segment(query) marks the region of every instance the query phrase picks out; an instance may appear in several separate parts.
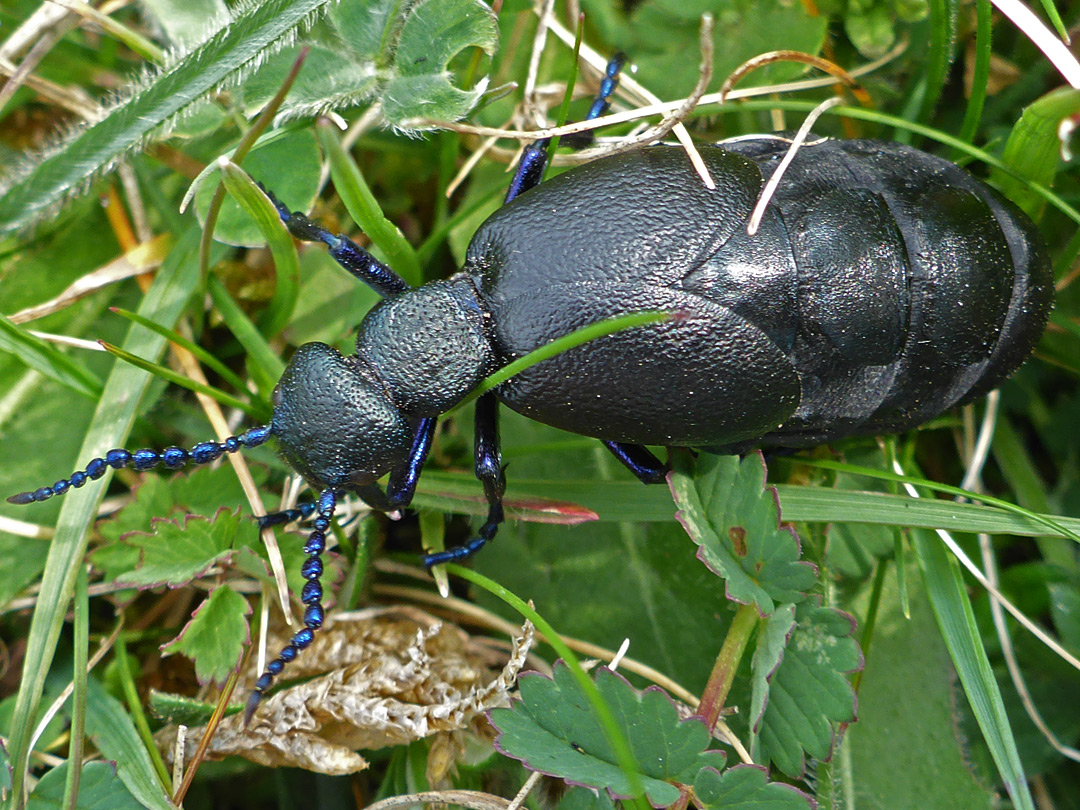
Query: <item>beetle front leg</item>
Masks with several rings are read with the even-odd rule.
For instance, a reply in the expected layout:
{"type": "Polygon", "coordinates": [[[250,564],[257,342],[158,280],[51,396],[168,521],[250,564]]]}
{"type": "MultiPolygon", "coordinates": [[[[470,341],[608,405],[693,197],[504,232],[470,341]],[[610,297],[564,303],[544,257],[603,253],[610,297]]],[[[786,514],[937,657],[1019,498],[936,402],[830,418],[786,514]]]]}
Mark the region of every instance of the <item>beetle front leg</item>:
{"type": "Polygon", "coordinates": [[[475,553],[494,537],[504,519],[502,500],[506,484],[501,461],[498,427],[498,403],[493,393],[486,393],[477,400],[475,415],[475,475],[482,482],[488,506],[488,515],[477,536],[461,546],[426,555],[423,563],[428,567],[469,557],[475,553]]]}
{"type": "Polygon", "coordinates": [[[283,223],[293,236],[301,241],[321,242],[327,246],[329,254],[338,264],[359,280],[367,285],[384,298],[410,289],[410,285],[390,268],[378,261],[369,253],[343,234],[334,234],[311,220],[300,212],[293,212],[274,196],[272,192],[260,183],[260,187],[274,205],[283,223]]]}
{"type": "Polygon", "coordinates": [[[646,484],[663,484],[670,466],[660,461],[653,453],[641,445],[610,441],[601,441],[604,445],[616,458],[621,463],[641,481],[646,484]]]}
{"type": "Polygon", "coordinates": [[[435,417],[421,418],[414,435],[413,442],[407,461],[391,472],[387,486],[386,495],[390,506],[394,509],[407,507],[412,501],[421,470],[430,450],[437,421],[435,417]]]}

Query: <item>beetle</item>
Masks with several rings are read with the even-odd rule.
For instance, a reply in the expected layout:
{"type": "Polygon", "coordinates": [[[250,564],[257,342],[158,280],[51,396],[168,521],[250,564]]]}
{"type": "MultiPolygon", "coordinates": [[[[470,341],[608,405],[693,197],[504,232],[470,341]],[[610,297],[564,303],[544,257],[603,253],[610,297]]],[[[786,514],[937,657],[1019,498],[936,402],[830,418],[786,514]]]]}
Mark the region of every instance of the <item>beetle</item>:
{"type": "MultiPolygon", "coordinates": [[[[903,431],[989,391],[1024,362],[1044,329],[1054,290],[1047,249],[1031,220],[988,186],[946,160],[910,147],[882,141],[821,139],[797,151],[752,237],[745,226],[764,185],[789,149],[784,138],[762,136],[699,148],[717,188],[705,189],[681,149],[661,145],[596,160],[539,184],[547,159],[542,141],[528,147],[503,206],[478,228],[459,274],[415,288],[350,240],[273,201],[289,231],[300,240],[324,242],[337,262],[383,297],[359,324],[355,355],[344,356],[324,343],[306,343],[295,352],[273,394],[273,421],[226,440],[163,450],[111,451],[68,479],[8,499],[17,504],[44,500],[117,468],[182,467],[276,439],[282,456],[319,494],[315,503],[259,518],[263,527],[315,515],[303,565],[305,624],[259,678],[247,706],[248,719],[278,674],[308,645],[323,621],[320,557],[339,496],[352,492],[376,509],[393,510],[410,504],[439,416],[461,401],[489,374],[554,339],[599,320],[640,311],[671,310],[680,317],[611,334],[534,365],[476,401],[475,470],[488,502],[487,518],[471,542],[424,558],[428,566],[467,557],[492,539],[503,519],[504,480],[497,424],[498,403],[551,425],[598,439],[644,483],[662,482],[667,467],[644,446],[705,446],[740,452],[754,446],[803,447],[855,435],[903,431]],[[385,491],[376,481],[389,474],[385,491]]],[[[600,93],[605,103],[618,77],[615,59],[600,93]]]]}

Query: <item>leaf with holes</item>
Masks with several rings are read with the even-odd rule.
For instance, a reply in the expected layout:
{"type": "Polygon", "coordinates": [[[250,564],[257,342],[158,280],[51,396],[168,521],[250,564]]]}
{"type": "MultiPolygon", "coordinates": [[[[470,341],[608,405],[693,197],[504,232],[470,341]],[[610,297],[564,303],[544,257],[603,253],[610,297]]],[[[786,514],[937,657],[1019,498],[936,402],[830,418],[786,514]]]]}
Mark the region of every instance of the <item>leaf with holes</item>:
{"type": "Polygon", "coordinates": [[[246,599],[226,585],[215,589],[196,610],[187,624],[176,638],[160,647],[163,654],[181,653],[195,662],[197,680],[204,685],[210,682],[220,685],[238,668],[249,636],[247,616],[250,612],[250,606],[246,599]]]}
{"type": "Polygon", "coordinates": [[[777,603],[799,603],[814,582],[816,570],[811,563],[800,561],[800,543],[795,531],[781,523],[779,502],[774,488],[765,486],[765,465],[761,453],[752,453],[741,460],[735,456],[719,456],[702,453],[694,464],[685,453],[677,455],[669,479],[671,490],[679,510],[676,517],[699,547],[698,557],[714,572],[725,579],[728,599],[744,604],[754,604],[762,615],[771,615],[777,603]]]}
{"type": "Polygon", "coordinates": [[[770,761],[788,776],[800,777],[805,769],[805,753],[818,760],[827,760],[831,755],[837,725],[854,722],[856,703],[854,691],[845,674],[862,669],[863,659],[858,643],[851,637],[856,626],[853,617],[839,610],[822,607],[808,602],[798,606],[785,605],[768,618],[759,636],[752,667],[752,694],[750,719],[753,726],[752,752],[757,762],[770,761]]]}
{"type": "MultiPolygon", "coordinates": [[[[405,5],[395,0],[351,0],[333,5],[327,16],[327,24],[336,36],[304,43],[311,47],[306,63],[279,114],[283,118],[306,117],[375,100],[380,101],[383,117],[393,125],[401,126],[412,117],[455,121],[469,112],[487,87],[486,78],[467,90],[455,86],[449,66],[456,54],[475,46],[491,55],[497,40],[497,28],[491,10],[479,0],[418,0],[405,5]]],[[[244,85],[244,100],[250,110],[261,106],[276,92],[297,54],[297,48],[283,50],[244,85]]]]}
{"type": "MultiPolygon", "coordinates": [[[[631,796],[631,785],[593,712],[585,694],[565,663],[557,662],[553,679],[531,672],[519,679],[521,698],[508,709],[495,709],[488,714],[499,734],[495,746],[506,755],[522,761],[526,768],[562,778],[575,785],[607,789],[614,798],[631,796]]],[[[656,686],[638,692],[621,676],[601,667],[594,676],[597,688],[614,715],[638,766],[637,777],[653,807],[666,807],[678,800],[681,787],[690,785],[703,767],[723,768],[725,753],[707,749],[711,739],[702,722],[695,718],[681,720],[672,699],[656,686]]]]}
{"type": "Polygon", "coordinates": [[[140,551],[140,563],[132,570],[115,577],[118,584],[140,588],[146,588],[163,585],[178,587],[203,574],[216,564],[230,558],[239,527],[238,514],[223,508],[212,520],[197,516],[187,516],[182,525],[174,521],[162,520],[154,521],[155,534],[132,533],[122,541],[140,551]]]}
{"type": "Polygon", "coordinates": [[[704,810],[809,810],[815,806],[807,795],[790,785],[768,781],[766,769],[756,766],[740,764],[732,767],[722,774],[712,768],[702,769],[694,783],[694,793],[704,810]]]}

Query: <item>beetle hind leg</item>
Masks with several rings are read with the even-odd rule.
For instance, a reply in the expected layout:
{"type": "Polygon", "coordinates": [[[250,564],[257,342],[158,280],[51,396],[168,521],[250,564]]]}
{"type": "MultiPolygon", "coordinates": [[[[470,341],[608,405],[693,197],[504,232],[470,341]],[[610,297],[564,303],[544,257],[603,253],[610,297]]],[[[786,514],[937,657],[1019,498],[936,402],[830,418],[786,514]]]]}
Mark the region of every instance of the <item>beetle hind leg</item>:
{"type": "MultiPolygon", "coordinates": [[[[548,147],[551,139],[545,138],[530,142],[523,150],[517,169],[504,198],[504,204],[511,201],[521,193],[539,185],[543,178],[548,162],[548,147]]],[[[619,76],[627,57],[619,52],[607,64],[604,77],[601,81],[599,90],[585,119],[590,120],[603,116],[610,108],[610,98],[618,86],[619,76]]],[[[589,144],[594,139],[590,131],[573,136],[564,137],[563,142],[578,148],[589,144]]]]}
{"type": "Polygon", "coordinates": [[[617,460],[621,463],[643,483],[648,484],[660,484],[665,482],[667,473],[670,469],[669,465],[661,461],[652,453],[642,445],[602,440],[603,445],[612,453],[617,460]]]}

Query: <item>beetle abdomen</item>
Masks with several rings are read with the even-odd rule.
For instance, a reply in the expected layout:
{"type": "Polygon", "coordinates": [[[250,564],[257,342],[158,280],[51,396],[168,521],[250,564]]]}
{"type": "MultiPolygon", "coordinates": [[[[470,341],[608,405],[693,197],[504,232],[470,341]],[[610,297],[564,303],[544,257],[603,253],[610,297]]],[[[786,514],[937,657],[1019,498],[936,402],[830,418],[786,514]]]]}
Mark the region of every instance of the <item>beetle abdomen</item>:
{"type": "MultiPolygon", "coordinates": [[[[956,165],[910,147],[888,142],[825,140],[802,149],[785,174],[770,212],[788,235],[796,268],[797,334],[791,356],[798,369],[804,392],[798,410],[780,429],[762,438],[769,444],[812,444],[855,433],[895,432],[921,424],[953,406],[989,391],[1023,362],[1042,333],[1052,299],[1053,286],[1049,260],[1040,236],[1027,216],[956,165]]],[[[754,160],[768,178],[787,150],[787,143],[772,138],[736,143],[733,148],[754,160]]]]}
{"type": "Polygon", "coordinates": [[[600,438],[648,444],[807,445],[858,433],[890,432],[909,428],[993,387],[1025,359],[1044,328],[1053,291],[1047,252],[1028,217],[955,165],[906,146],[874,141],[822,141],[804,146],[789,166],[755,236],[746,235],[746,222],[762,188],[789,146],[784,139],[765,137],[701,150],[718,187],[706,191],[679,148],[654,148],[593,162],[537,187],[501,209],[476,232],[466,263],[492,317],[495,349],[505,363],[579,326],[624,312],[676,308],[689,319],[631,330],[573,349],[514,378],[497,392],[510,407],[542,422],[600,438]],[[679,330],[693,330],[692,339],[678,341],[679,330]]]}

